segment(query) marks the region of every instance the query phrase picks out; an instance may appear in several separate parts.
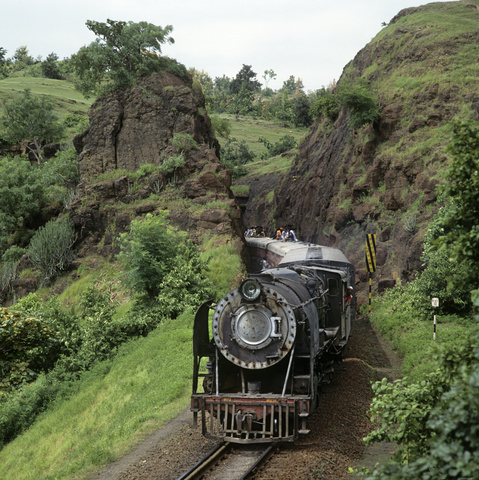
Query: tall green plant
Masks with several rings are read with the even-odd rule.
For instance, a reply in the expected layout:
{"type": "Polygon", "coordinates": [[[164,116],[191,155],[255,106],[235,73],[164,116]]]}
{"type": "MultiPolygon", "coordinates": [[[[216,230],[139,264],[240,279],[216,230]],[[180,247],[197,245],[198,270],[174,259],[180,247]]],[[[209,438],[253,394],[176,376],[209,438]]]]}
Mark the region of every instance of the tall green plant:
{"type": "Polygon", "coordinates": [[[107,88],[116,88],[129,85],[138,77],[165,70],[186,78],[187,72],[185,67],[172,60],[160,55],[162,44],[167,43],[174,44],[174,40],[170,35],[173,29],[170,24],[163,28],[144,21],[136,23],[132,22],[116,21],[108,19],[106,23],[89,20],[86,22],[87,28],[96,35],[97,39],[89,45],[81,48],[76,54],[71,57],[71,65],[78,78],[77,88],[87,97],[100,94],[107,88]]]}
{"type": "Polygon", "coordinates": [[[39,270],[41,274],[43,283],[47,283],[68,267],[76,255],[73,247],[77,237],[74,229],[73,222],[67,217],[59,221],[55,219],[50,220],[46,225],[37,231],[30,242],[28,249],[33,266],[39,270]]]}
{"type": "Polygon", "coordinates": [[[151,299],[155,298],[160,290],[160,285],[167,273],[171,268],[172,261],[177,253],[177,244],[183,240],[185,235],[180,233],[169,224],[167,218],[169,212],[163,211],[156,216],[149,214],[143,219],[131,221],[130,232],[121,235],[119,241],[121,251],[119,257],[123,262],[124,270],[124,281],[127,287],[138,293],[146,292],[151,299]]]}
{"type": "Polygon", "coordinates": [[[456,277],[455,285],[466,286],[470,290],[479,289],[479,122],[470,120],[455,122],[453,129],[453,140],[450,146],[452,160],[446,174],[446,180],[442,186],[442,190],[446,198],[450,198],[450,205],[444,217],[443,226],[444,230],[438,241],[442,248],[450,247],[452,263],[458,264],[462,272],[461,277],[456,277]]]}
{"type": "Polygon", "coordinates": [[[5,103],[5,113],[3,119],[3,124],[5,128],[8,139],[13,142],[18,142],[24,146],[28,151],[32,152],[39,164],[43,163],[43,156],[42,149],[45,144],[60,140],[63,134],[64,128],[59,122],[58,118],[54,112],[55,107],[52,101],[46,96],[39,97],[31,94],[30,90],[26,89],[20,98],[5,103]]]}
{"type": "Polygon", "coordinates": [[[27,230],[44,205],[46,200],[45,187],[43,180],[36,167],[31,165],[27,159],[18,157],[12,158],[5,157],[0,160],[0,253],[6,249],[8,244],[12,242],[11,238],[15,231],[23,230],[27,234],[27,230]]]}

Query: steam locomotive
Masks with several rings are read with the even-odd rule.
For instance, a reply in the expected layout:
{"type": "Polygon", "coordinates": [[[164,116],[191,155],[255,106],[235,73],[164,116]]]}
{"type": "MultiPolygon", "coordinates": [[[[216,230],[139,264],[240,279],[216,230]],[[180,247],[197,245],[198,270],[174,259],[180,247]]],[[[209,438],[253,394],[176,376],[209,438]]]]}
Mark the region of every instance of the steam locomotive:
{"type": "Polygon", "coordinates": [[[250,275],[238,288],[230,292],[214,308],[209,301],[200,307],[194,320],[193,337],[194,368],[191,407],[196,425],[200,414],[204,436],[237,443],[262,443],[295,441],[300,434],[308,433],[307,419],[318,407],[321,383],[328,382],[336,364],[341,361],[344,349],[349,339],[355,315],[355,297],[348,295],[354,284],[354,267],[340,250],[301,242],[283,242],[266,238],[246,238],[251,258],[250,275]]]}

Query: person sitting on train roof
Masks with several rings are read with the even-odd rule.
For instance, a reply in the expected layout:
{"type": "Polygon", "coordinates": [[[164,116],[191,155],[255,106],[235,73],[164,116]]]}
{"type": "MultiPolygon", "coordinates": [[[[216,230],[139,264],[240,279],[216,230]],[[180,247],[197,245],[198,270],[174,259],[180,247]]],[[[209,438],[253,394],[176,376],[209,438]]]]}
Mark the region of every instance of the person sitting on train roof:
{"type": "Polygon", "coordinates": [[[297,241],[297,238],[295,233],[293,229],[289,229],[288,234],[287,240],[292,241],[297,241]]]}
{"type": "Polygon", "coordinates": [[[345,301],[344,299],[345,307],[348,305],[349,305],[352,300],[353,291],[353,287],[352,286],[348,286],[345,292],[345,301]]]}

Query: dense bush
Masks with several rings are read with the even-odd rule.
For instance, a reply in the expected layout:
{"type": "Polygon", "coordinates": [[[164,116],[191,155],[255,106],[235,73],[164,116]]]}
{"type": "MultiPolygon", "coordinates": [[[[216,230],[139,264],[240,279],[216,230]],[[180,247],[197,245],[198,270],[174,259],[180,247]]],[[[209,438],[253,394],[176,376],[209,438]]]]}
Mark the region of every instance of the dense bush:
{"type": "Polygon", "coordinates": [[[339,114],[341,108],[341,104],[339,96],[334,94],[329,90],[325,90],[319,94],[319,98],[316,99],[311,106],[310,111],[312,116],[318,119],[323,116],[327,117],[330,121],[335,121],[339,114]]]}
{"type": "Polygon", "coordinates": [[[47,321],[38,318],[30,317],[20,313],[2,308],[0,312],[0,393],[9,393],[24,384],[33,381],[39,372],[35,367],[35,359],[46,354],[51,343],[56,341],[56,332],[47,321]]]}
{"type": "Polygon", "coordinates": [[[263,137],[259,138],[259,141],[263,143],[267,149],[267,154],[263,154],[261,158],[267,158],[279,155],[296,147],[297,143],[295,139],[292,135],[283,135],[277,142],[273,144],[263,137]]]}
{"type": "Polygon", "coordinates": [[[121,235],[119,241],[121,252],[118,258],[123,261],[125,285],[137,293],[147,293],[152,300],[158,295],[160,286],[166,274],[171,268],[172,262],[177,253],[177,246],[184,239],[184,235],[169,225],[167,218],[168,212],[164,211],[156,216],[149,214],[143,219],[131,221],[130,232],[121,235]]]}
{"type": "Polygon", "coordinates": [[[16,278],[19,264],[21,258],[25,253],[25,249],[24,249],[14,245],[7,249],[1,257],[0,270],[0,294],[7,295],[11,292],[13,282],[16,278]]]}
{"type": "Polygon", "coordinates": [[[236,179],[246,175],[247,171],[245,165],[254,160],[255,156],[253,152],[249,148],[244,140],[239,142],[235,137],[230,137],[227,141],[221,148],[220,153],[220,160],[223,165],[231,170],[233,179],[236,179]]]}
{"type": "Polygon", "coordinates": [[[0,158],[0,226],[0,253],[4,252],[8,244],[12,242],[11,236],[17,231],[24,231],[28,241],[29,229],[40,212],[46,201],[45,185],[40,175],[38,175],[38,168],[31,165],[28,159],[16,157],[12,158],[0,158]]]}
{"type": "Polygon", "coordinates": [[[213,289],[206,274],[207,266],[201,259],[197,248],[193,245],[191,241],[187,241],[186,244],[179,245],[177,254],[173,260],[169,271],[165,276],[159,287],[160,292],[157,298],[158,306],[164,316],[171,318],[175,318],[186,309],[191,307],[196,308],[202,303],[207,300],[213,298],[213,289]]]}
{"type": "Polygon", "coordinates": [[[315,100],[311,108],[311,114],[318,119],[324,116],[333,121],[337,118],[342,107],[348,110],[350,117],[349,125],[353,128],[359,128],[364,125],[373,123],[378,121],[380,114],[378,105],[368,85],[364,80],[360,79],[359,81],[351,85],[344,83],[340,85],[335,93],[325,90],[319,94],[319,98],[315,100]]]}
{"type": "Polygon", "coordinates": [[[456,277],[454,284],[471,289],[479,289],[479,150],[479,121],[468,120],[455,123],[453,127],[453,140],[450,146],[452,161],[446,174],[446,180],[442,186],[443,194],[450,199],[450,204],[444,216],[442,235],[439,236],[439,242],[443,245],[447,245],[450,249],[452,261],[460,266],[463,272],[462,277],[456,277]]]}
{"type": "Polygon", "coordinates": [[[397,480],[421,479],[428,480],[471,479],[479,477],[479,460],[477,453],[479,446],[479,435],[477,429],[479,422],[479,398],[477,394],[479,387],[479,332],[471,337],[459,339],[454,345],[443,351],[439,359],[437,371],[430,374],[419,383],[410,384],[404,379],[391,384],[384,381],[374,385],[376,396],[372,404],[372,419],[379,422],[379,428],[367,437],[369,442],[376,442],[385,440],[397,443],[401,447],[396,454],[397,463],[390,463],[376,469],[374,473],[366,477],[370,480],[379,480],[385,478],[397,480]]]}
{"type": "Polygon", "coordinates": [[[73,224],[69,217],[65,217],[59,221],[55,219],[50,220],[46,225],[38,230],[31,240],[28,249],[32,265],[40,271],[42,282],[48,283],[60,273],[68,267],[76,255],[73,247],[76,240],[76,235],[73,224]]]}

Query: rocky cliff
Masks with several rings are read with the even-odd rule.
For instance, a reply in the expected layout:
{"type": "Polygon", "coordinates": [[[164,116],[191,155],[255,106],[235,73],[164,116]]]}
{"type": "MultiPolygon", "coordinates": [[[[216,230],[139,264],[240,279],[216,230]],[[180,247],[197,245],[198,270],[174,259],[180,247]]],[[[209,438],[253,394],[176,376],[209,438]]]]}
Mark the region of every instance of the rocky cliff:
{"type": "MultiPolygon", "coordinates": [[[[249,202],[244,216],[267,227],[293,225],[301,239],[341,248],[356,265],[359,281],[367,281],[364,244],[366,233],[376,233],[378,242],[377,255],[378,271],[373,275],[380,288],[391,286],[398,280],[410,280],[421,267],[422,242],[428,223],[438,208],[437,187],[448,164],[447,145],[450,139],[450,122],[456,118],[477,115],[479,103],[477,84],[477,59],[479,55],[479,13],[477,2],[464,1],[434,4],[403,10],[346,66],[338,83],[353,83],[360,77],[368,80],[380,106],[380,121],[355,131],[349,126],[350,114],[343,109],[334,123],[324,118],[314,124],[300,148],[289,173],[283,178],[269,180],[277,183],[273,203],[267,208],[262,204],[249,202]]],[[[249,186],[255,192],[255,181],[248,179],[249,186]]],[[[361,288],[360,295],[365,300],[366,288],[361,288]]]]}
{"type": "Polygon", "coordinates": [[[190,238],[196,240],[206,232],[234,240],[240,249],[240,213],[230,189],[231,176],[222,166],[218,158],[219,145],[212,132],[209,118],[205,114],[203,93],[192,84],[168,73],[158,73],[139,79],[136,85],[101,97],[92,106],[89,112],[90,128],[73,142],[78,152],[81,178],[77,198],[73,203],[70,215],[81,235],[80,242],[80,254],[99,253],[106,257],[115,253],[115,240],[119,233],[127,230],[133,218],[162,209],[169,209],[171,224],[189,231],[190,238]],[[178,155],[183,155],[184,164],[174,171],[174,176],[160,173],[153,168],[178,155]],[[180,149],[173,140],[175,134],[187,134],[196,141],[196,147],[180,149]]]}

